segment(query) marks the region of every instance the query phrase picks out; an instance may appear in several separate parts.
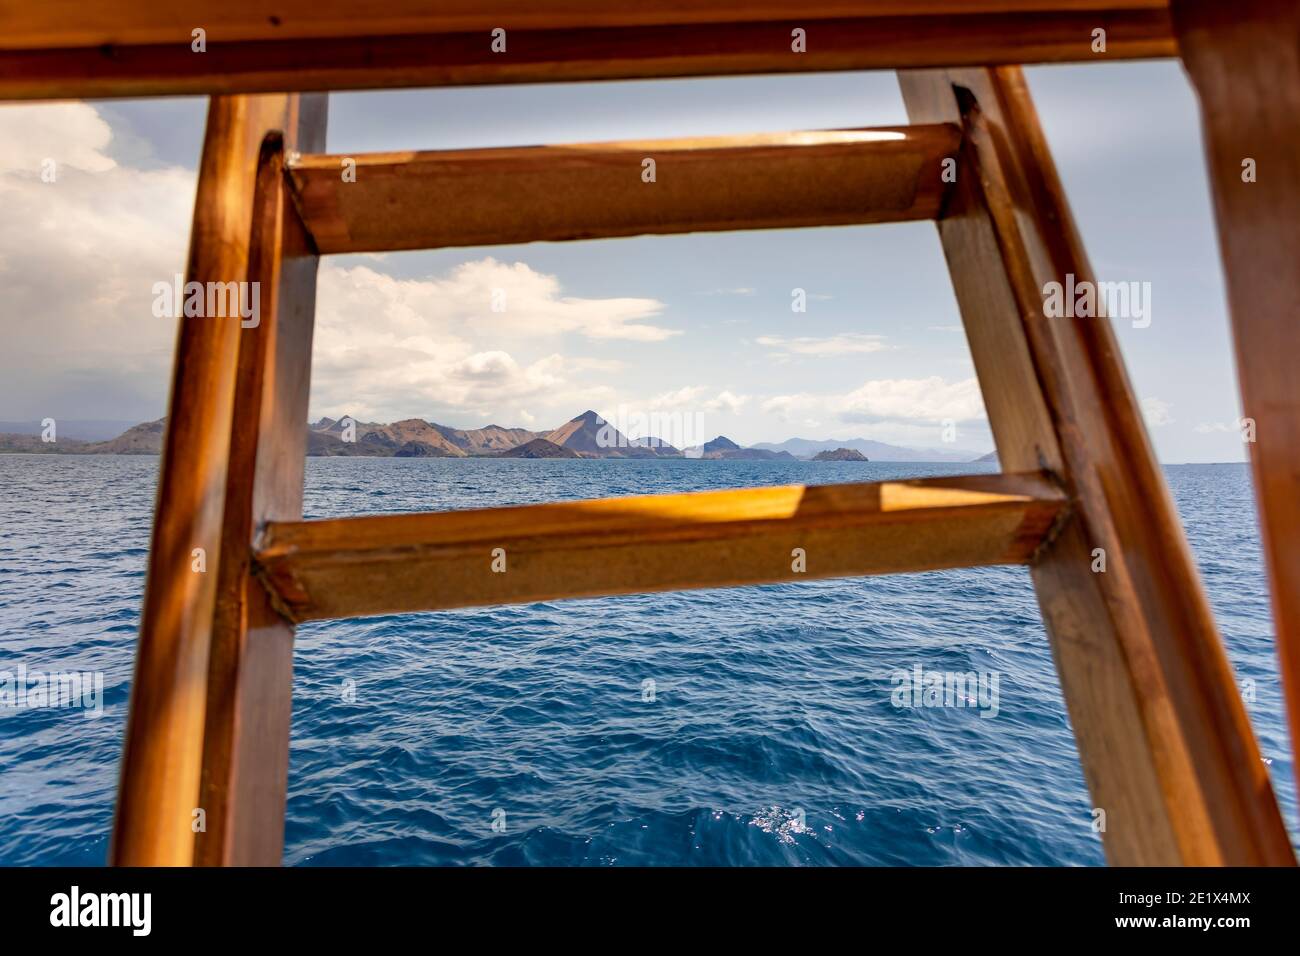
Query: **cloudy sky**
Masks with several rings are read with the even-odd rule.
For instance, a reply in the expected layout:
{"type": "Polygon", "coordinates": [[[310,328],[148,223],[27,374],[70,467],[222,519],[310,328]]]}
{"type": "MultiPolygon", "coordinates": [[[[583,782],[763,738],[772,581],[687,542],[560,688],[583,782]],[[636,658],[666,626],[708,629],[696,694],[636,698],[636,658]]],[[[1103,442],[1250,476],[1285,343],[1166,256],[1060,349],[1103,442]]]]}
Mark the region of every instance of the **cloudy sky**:
{"type": "MultiPolygon", "coordinates": [[[[311,415],[352,414],[369,421],[419,417],[462,427],[488,424],[552,427],[590,406],[605,415],[680,411],[744,444],[790,438],[864,438],[940,448],[944,420],[957,421],[957,447],[981,452],[993,447],[941,251],[931,223],[641,238],[326,259],[320,277],[311,415]],[[507,290],[507,311],[490,311],[493,288],[507,290]],[[807,313],[791,311],[791,290],[807,292],[807,313]]],[[[0,106],[0,421],[58,418],[148,420],[164,412],[175,321],[153,317],[152,286],[183,269],[206,101],[183,99],[0,106]],[[47,159],[57,163],[55,183],[40,178],[47,159]]],[[[1161,458],[1165,462],[1244,460],[1233,424],[1240,413],[1194,98],[1176,62],[1033,68],[1029,77],[1098,277],[1152,283],[1150,327],[1118,323],[1119,336],[1161,458]]],[[[892,73],[877,73],[342,94],[331,97],[329,150],[334,153],[529,144],[900,124],[907,121],[892,73]]]]}

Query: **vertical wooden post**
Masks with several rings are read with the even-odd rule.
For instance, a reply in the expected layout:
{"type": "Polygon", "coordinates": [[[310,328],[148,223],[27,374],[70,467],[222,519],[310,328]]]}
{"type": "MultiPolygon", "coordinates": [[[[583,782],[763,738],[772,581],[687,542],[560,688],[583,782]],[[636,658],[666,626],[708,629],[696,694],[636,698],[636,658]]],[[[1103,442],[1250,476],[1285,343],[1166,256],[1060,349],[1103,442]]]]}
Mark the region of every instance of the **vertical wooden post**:
{"type": "MultiPolygon", "coordinates": [[[[1293,0],[1235,0],[1231,3],[1175,0],[1171,9],[1184,63],[1199,97],[1229,302],[1246,434],[1249,444],[1263,547],[1269,570],[1277,646],[1288,703],[1293,752],[1300,755],[1300,376],[1295,367],[1300,334],[1300,5],[1293,0]]],[[[1300,759],[1292,762],[1300,782],[1300,759]]]]}
{"type": "Polygon", "coordinates": [[[899,73],[912,122],[962,122],[967,138],[957,167],[958,185],[939,227],[1003,467],[1011,471],[1042,467],[1058,473],[1070,496],[1073,515],[1035,561],[1033,575],[1095,808],[1105,812],[1104,846],[1112,864],[1294,864],[1293,854],[1167,488],[1149,443],[1107,319],[1047,318],[1044,313],[1045,284],[1074,275],[1076,284],[1093,278],[1020,70],[1008,68],[899,73]]]}
{"type": "MultiPolygon", "coordinates": [[[[294,627],[271,606],[267,591],[254,576],[251,558],[253,540],[267,520],[301,519],[318,255],[294,207],[284,169],[283,136],[274,132],[265,139],[255,196],[250,253],[250,281],[256,282],[261,305],[260,323],[241,335],[214,631],[211,652],[201,797],[208,828],[196,838],[197,862],[203,865],[272,865],[280,863],[288,770],[294,627]]],[[[310,149],[323,149],[324,96],[304,100],[320,110],[310,149]]]]}
{"type": "MultiPolygon", "coordinates": [[[[184,317],[180,321],[149,564],[110,859],[119,865],[188,865],[193,863],[211,649],[220,561],[238,352],[242,331],[240,317],[184,317]]],[[[323,110],[301,110],[302,98],[295,94],[211,98],[200,168],[186,282],[243,282],[248,280],[250,233],[260,152],[266,132],[282,131],[287,145],[295,145],[316,126],[323,132],[323,110]]]]}

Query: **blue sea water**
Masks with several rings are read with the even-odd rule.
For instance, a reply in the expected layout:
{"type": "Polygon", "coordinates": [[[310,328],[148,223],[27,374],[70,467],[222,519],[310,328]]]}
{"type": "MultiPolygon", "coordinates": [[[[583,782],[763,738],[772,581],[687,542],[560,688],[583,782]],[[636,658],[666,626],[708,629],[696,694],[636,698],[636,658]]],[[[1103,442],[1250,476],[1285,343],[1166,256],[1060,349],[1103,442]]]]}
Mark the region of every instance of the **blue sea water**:
{"type": "MultiPolygon", "coordinates": [[[[310,624],[298,632],[285,860],[289,864],[824,865],[849,864],[1094,865],[1104,860],[1028,572],[1013,567],[924,574],[558,602],[310,624]],[[897,708],[891,703],[892,673],[919,665],[928,670],[998,673],[998,716],[987,720],[978,708],[897,708]]],[[[106,857],[153,504],[157,458],[0,455],[0,669],[93,670],[105,673],[105,714],[97,720],[67,709],[0,710],[0,864],[100,864],[106,857]]],[[[308,460],[306,510],[309,517],[429,510],[742,486],[886,479],[992,470],[984,465],[659,461],[523,461],[336,458],[308,460]]],[[[1249,712],[1293,834],[1297,809],[1248,472],[1241,464],[1166,469],[1239,679],[1254,681],[1249,712]]]]}

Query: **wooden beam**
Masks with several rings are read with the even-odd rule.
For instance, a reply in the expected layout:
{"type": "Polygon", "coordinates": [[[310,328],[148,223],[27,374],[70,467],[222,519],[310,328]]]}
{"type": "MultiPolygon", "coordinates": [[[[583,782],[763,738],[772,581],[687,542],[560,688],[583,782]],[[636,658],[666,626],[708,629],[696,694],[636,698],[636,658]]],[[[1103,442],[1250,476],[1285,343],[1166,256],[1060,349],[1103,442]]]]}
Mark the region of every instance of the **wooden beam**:
{"type": "MultiPolygon", "coordinates": [[[[1269,573],[1277,647],[1288,706],[1293,752],[1300,753],[1300,378],[1295,369],[1300,313],[1300,58],[1300,6],[1290,0],[1245,0],[1224,4],[1176,0],[1174,14],[1186,66],[1199,97],[1226,280],[1243,411],[1243,439],[1247,425],[1262,543],[1269,573]]],[[[1292,762],[1300,782],[1300,759],[1292,762]]]]}
{"type": "Polygon", "coordinates": [[[268,524],[255,558],[281,612],[296,621],[576,597],[761,583],[1028,562],[1061,512],[1062,497],[1051,482],[1036,474],[923,479],[919,481],[785,487],[633,497],[502,508],[268,524]],[[797,570],[801,548],[806,570],[797,570]]]}
{"type": "Polygon", "coordinates": [[[446,0],[433,5],[424,0],[371,0],[362,19],[348,0],[191,0],[182,6],[157,0],[102,0],[90,6],[71,0],[49,0],[37,5],[17,0],[0,0],[0,15],[7,26],[0,47],[28,48],[179,41],[189,45],[192,30],[198,25],[222,40],[261,40],[288,37],[341,37],[364,31],[379,34],[430,33],[508,29],[571,29],[585,27],[642,27],[667,25],[812,20],[863,15],[882,16],[912,13],[938,17],[964,13],[1013,13],[1025,16],[1064,11],[1090,13],[1166,9],[1169,0],[806,0],[800,3],[783,0],[647,0],[634,4],[610,4],[594,0],[446,0]]]}
{"type": "Polygon", "coordinates": [[[738,4],[570,4],[567,16],[530,4],[471,5],[466,16],[447,15],[444,4],[415,3],[402,14],[397,4],[370,4],[363,18],[340,0],[248,12],[251,4],[176,5],[101,3],[68,14],[61,3],[32,4],[0,0],[0,99],[143,96],[447,86],[904,68],[983,64],[1074,62],[1177,56],[1166,1],[1069,3],[867,2],[738,4]],[[205,52],[193,51],[191,31],[201,24],[208,32],[205,52]],[[489,30],[507,28],[506,51],[493,52],[489,30]],[[792,30],[805,30],[806,52],[792,51],[792,30]],[[1093,30],[1106,30],[1106,53],[1093,51],[1093,30]]]}
{"type": "MultiPolygon", "coordinates": [[[[214,630],[210,660],[201,799],[207,826],[196,838],[196,861],[202,865],[278,865],[281,859],[288,772],[294,627],[273,609],[266,592],[252,576],[250,545],[267,520],[301,520],[306,441],[302,423],[307,417],[318,257],[292,203],[283,169],[283,137],[273,133],[265,140],[255,199],[250,254],[250,280],[259,283],[260,322],[241,335],[214,630]]],[[[310,126],[313,148],[324,142],[324,97],[315,97],[320,115],[310,126]]]]}
{"type": "Polygon", "coordinates": [[[1095,808],[1106,812],[1103,839],[1109,860],[1116,864],[1294,864],[1294,857],[1167,487],[1152,451],[1108,319],[1047,318],[1044,307],[1047,282],[1092,281],[1092,274],[1021,72],[1009,67],[899,74],[913,122],[965,122],[966,145],[958,165],[958,189],[939,226],[1004,468],[1043,467],[1060,475],[1071,501],[1072,516],[1038,557],[1032,571],[1095,808]]]}
{"type": "Polygon", "coordinates": [[[952,125],[790,133],[692,139],[343,156],[301,156],[290,167],[301,213],[321,253],[352,253],[707,231],[903,221],[937,217],[945,193],[939,164],[957,150],[960,132],[952,125]],[[654,182],[646,182],[646,159],[654,160],[654,182]],[[350,159],[354,178],[342,175],[350,159]]]}
{"type": "MultiPolygon", "coordinates": [[[[219,570],[241,317],[225,318],[195,317],[180,321],[150,554],[110,859],[118,865],[188,865],[193,861],[195,810],[199,808],[201,762],[215,602],[219,570]]],[[[288,143],[299,143],[299,127],[310,122],[310,111],[302,109],[299,96],[273,96],[212,99],[199,175],[186,281],[205,282],[243,282],[249,279],[250,231],[260,149],[266,132],[280,130],[288,143]]]]}

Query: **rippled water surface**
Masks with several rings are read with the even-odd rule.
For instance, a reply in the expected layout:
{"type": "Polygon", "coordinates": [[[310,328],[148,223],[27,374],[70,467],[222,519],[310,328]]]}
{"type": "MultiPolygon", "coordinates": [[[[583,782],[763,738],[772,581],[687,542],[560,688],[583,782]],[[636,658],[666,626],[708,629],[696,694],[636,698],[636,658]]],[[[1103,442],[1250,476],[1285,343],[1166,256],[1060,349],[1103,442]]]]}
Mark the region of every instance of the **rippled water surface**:
{"type": "MultiPolygon", "coordinates": [[[[1099,864],[1104,860],[1027,571],[991,569],[559,602],[313,624],[299,628],[285,860],[293,864],[1099,864]],[[988,720],[979,707],[899,708],[891,703],[892,674],[920,665],[927,670],[997,673],[998,715],[988,720]]],[[[6,455],[0,463],[0,668],[95,670],[105,674],[104,716],[94,720],[75,710],[0,710],[0,864],[99,864],[105,859],[144,571],[157,458],[6,455]]],[[[830,463],[311,459],[305,503],[309,517],[454,508],[741,486],[884,479],[988,470],[988,466],[830,463]]],[[[1296,807],[1248,474],[1244,465],[1168,467],[1167,472],[1240,679],[1253,681],[1252,718],[1291,826],[1296,807]]]]}

